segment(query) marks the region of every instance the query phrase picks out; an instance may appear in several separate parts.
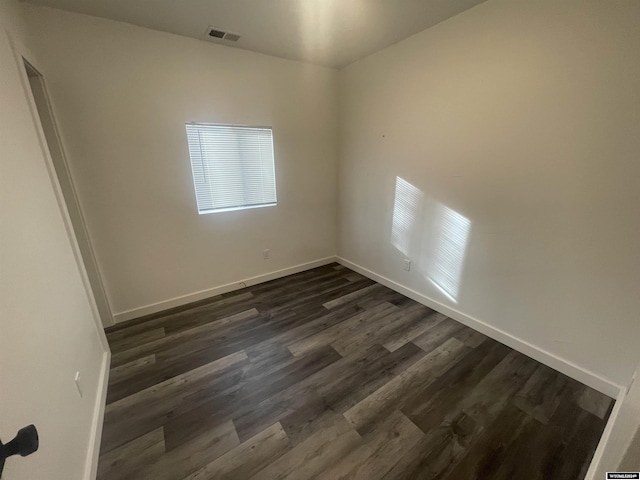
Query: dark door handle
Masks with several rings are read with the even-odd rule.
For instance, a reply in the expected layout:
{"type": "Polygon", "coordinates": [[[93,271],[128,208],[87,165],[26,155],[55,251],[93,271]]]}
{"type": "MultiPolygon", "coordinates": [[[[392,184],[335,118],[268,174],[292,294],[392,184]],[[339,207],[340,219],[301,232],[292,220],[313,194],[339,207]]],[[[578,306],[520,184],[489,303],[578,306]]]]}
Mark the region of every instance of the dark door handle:
{"type": "Polygon", "coordinates": [[[38,450],[39,442],[37,429],[34,425],[30,425],[19,430],[15,438],[5,445],[0,440],[0,478],[1,478],[6,458],[18,454],[23,457],[27,456],[38,450]]]}

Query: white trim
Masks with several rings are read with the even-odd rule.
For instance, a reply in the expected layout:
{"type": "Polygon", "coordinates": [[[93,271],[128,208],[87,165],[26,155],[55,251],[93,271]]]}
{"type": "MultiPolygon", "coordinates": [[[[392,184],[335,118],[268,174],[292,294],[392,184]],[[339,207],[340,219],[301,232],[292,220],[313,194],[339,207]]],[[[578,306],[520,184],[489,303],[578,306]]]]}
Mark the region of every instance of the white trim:
{"type": "Polygon", "coordinates": [[[459,322],[490,337],[574,379],[599,391],[613,398],[617,397],[622,387],[601,376],[519,338],[460,311],[447,306],[422,294],[350,261],[338,256],[337,262],[416,301],[450,317],[459,322]]]}
{"type": "Polygon", "coordinates": [[[43,71],[37,63],[35,56],[25,47],[20,44],[13,43],[14,52],[18,58],[19,69],[33,119],[44,155],[46,159],[48,170],[61,207],[64,211],[63,216],[78,265],[86,288],[92,300],[92,305],[101,321],[101,328],[109,326],[112,321],[111,308],[106,293],[102,276],[89,235],[87,227],[68,163],[65,150],[58,126],[55,120],[52,103],[47,88],[43,71]],[[52,119],[52,127],[60,152],[62,166],[64,175],[69,179],[69,193],[77,206],[79,225],[87,239],[86,249],[90,258],[86,260],[91,262],[95,270],[98,293],[101,297],[101,302],[105,310],[104,315],[100,315],[95,299],[95,293],[88,276],[85,263],[68,210],[67,204],[58,179],[58,173],[54,165],[50,149],[43,129],[42,122],[23,63],[23,61],[28,63],[38,74],[41,82],[44,99],[47,105],[47,110],[52,119]]]}
{"type": "Polygon", "coordinates": [[[116,324],[146,315],[151,314],[197,301],[243,288],[315,268],[335,262],[337,257],[331,256],[306,263],[297,265],[283,269],[211,288],[176,297],[152,304],[128,310],[114,314],[114,320],[116,324]]]}
{"type": "Polygon", "coordinates": [[[241,206],[212,209],[198,211],[199,214],[202,215],[213,213],[219,213],[235,211],[251,209],[269,207],[273,206],[277,206],[277,203],[265,203],[261,204],[245,205],[241,206]]]}
{"type": "Polygon", "coordinates": [[[94,480],[97,476],[98,464],[106,404],[107,391],[110,366],[111,352],[108,350],[104,353],[99,382],[97,390],[96,401],[92,426],[89,442],[89,446],[86,459],[85,474],[84,476],[85,480],[94,480]]]}
{"type": "MultiPolygon", "coordinates": [[[[71,171],[68,164],[66,153],[54,114],[53,107],[48,91],[44,74],[33,65],[31,66],[38,71],[42,85],[43,95],[47,105],[47,110],[52,119],[53,130],[59,147],[62,166],[64,170],[64,175],[69,179],[69,192],[73,199],[73,203],[77,205],[79,225],[86,238],[86,249],[90,258],[86,260],[95,268],[95,279],[97,283],[98,294],[101,298],[101,304],[105,311],[102,316],[96,304],[96,309],[104,327],[112,326],[112,313],[103,280],[103,276],[96,257],[84,216],[77,193],[71,171]]],[[[81,269],[86,279],[85,283],[95,304],[96,291],[94,293],[94,287],[89,280],[85,259],[82,255],[73,224],[72,227],[72,232],[80,256],[81,269]]],[[[37,107],[34,102],[35,113],[40,117],[37,111],[37,107]]],[[[24,60],[30,63],[28,59],[23,56],[24,60]]],[[[63,199],[66,207],[66,202],[63,195],[63,199]]],[[[47,151],[50,151],[47,144],[47,151]]],[[[56,170],[56,180],[58,173],[56,170]]],[[[45,144],[47,143],[45,136],[45,144]]]]}
{"type": "Polygon", "coordinates": [[[198,125],[209,126],[232,127],[249,128],[258,129],[262,129],[274,131],[272,126],[251,125],[239,124],[212,123],[204,122],[189,121],[184,123],[186,125],[198,125]]]}
{"type": "Polygon", "coordinates": [[[596,476],[600,466],[607,443],[608,443],[627,394],[627,388],[621,388],[616,398],[616,401],[613,409],[609,417],[606,425],[593,456],[584,480],[599,480],[596,476]]]}
{"type": "Polygon", "coordinates": [[[79,273],[85,289],[98,335],[104,351],[109,352],[109,346],[104,330],[104,326],[97,307],[93,291],[91,287],[86,269],[64,197],[46,139],[24,65],[25,60],[35,69],[42,74],[35,57],[23,44],[15,40],[9,32],[7,32],[10,44],[13,51],[25,97],[27,101],[40,146],[45,162],[47,170],[55,195],[79,273]]]}

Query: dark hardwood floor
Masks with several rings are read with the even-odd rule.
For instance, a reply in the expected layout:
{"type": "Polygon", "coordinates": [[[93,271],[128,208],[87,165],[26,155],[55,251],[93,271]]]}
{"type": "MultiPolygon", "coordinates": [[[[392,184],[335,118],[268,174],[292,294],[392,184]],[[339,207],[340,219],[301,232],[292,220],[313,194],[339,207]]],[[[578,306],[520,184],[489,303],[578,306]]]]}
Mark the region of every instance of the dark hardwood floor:
{"type": "Polygon", "coordinates": [[[339,265],[333,264],[217,297],[182,308],[124,323],[107,330],[113,354],[98,479],[174,479],[339,479],[582,479],[611,410],[613,400],[451,319],[339,265]]]}

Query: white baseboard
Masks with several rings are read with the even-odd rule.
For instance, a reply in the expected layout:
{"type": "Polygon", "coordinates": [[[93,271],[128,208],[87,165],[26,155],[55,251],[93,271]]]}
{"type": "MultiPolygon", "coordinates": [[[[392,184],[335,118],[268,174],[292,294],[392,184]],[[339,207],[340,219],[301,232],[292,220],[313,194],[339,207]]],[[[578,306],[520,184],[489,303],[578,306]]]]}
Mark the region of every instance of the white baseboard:
{"type": "Polygon", "coordinates": [[[450,317],[455,320],[500,342],[564,374],[613,398],[617,398],[622,387],[610,381],[571,362],[497,328],[457,310],[447,306],[418,292],[370,270],[338,256],[337,262],[416,301],[450,317]]]}
{"type": "Polygon", "coordinates": [[[115,323],[119,323],[146,315],[151,314],[226,293],[286,276],[332,263],[337,261],[335,256],[332,256],[324,258],[264,274],[227,284],[176,297],[163,301],[114,314],[114,319],[115,323]]]}
{"type": "Polygon", "coordinates": [[[94,480],[97,475],[99,457],[105,411],[110,364],[111,352],[107,349],[104,353],[101,369],[101,373],[97,391],[93,422],[86,462],[85,473],[84,480],[94,480]]]}

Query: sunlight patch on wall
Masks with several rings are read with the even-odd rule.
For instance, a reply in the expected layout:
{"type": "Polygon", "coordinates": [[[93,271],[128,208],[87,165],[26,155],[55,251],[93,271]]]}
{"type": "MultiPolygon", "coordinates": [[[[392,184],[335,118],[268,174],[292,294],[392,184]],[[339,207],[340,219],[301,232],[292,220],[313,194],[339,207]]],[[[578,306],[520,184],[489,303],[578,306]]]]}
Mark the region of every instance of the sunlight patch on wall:
{"type": "Polygon", "coordinates": [[[391,242],[397,249],[409,257],[410,245],[423,197],[422,191],[410,183],[399,177],[396,177],[396,181],[392,221],[391,242]]]}
{"type": "Polygon", "coordinates": [[[457,301],[471,223],[469,219],[442,204],[438,204],[435,208],[433,219],[433,227],[430,233],[430,246],[424,253],[422,262],[426,272],[425,276],[434,286],[453,302],[457,301]]]}

